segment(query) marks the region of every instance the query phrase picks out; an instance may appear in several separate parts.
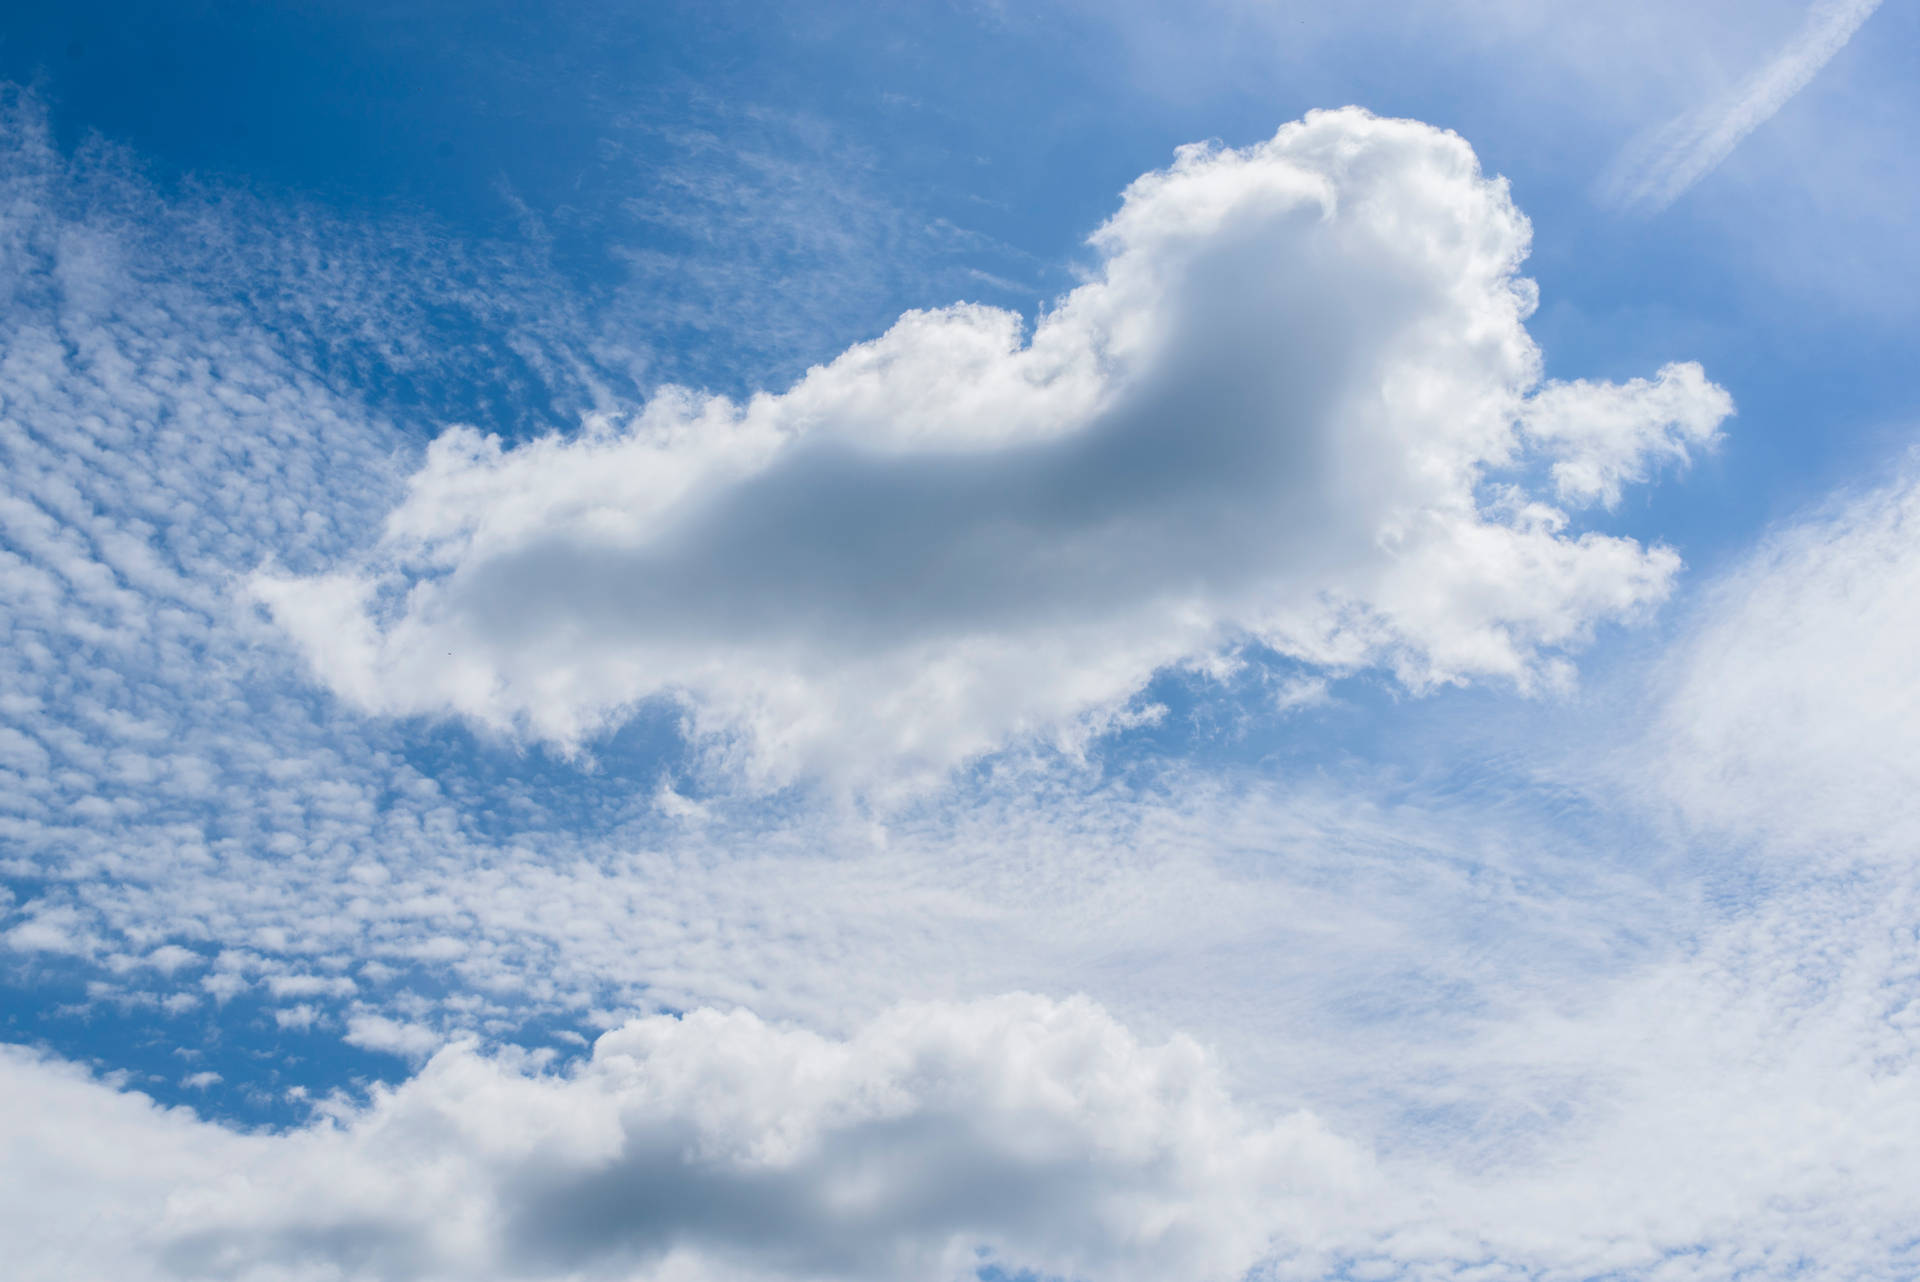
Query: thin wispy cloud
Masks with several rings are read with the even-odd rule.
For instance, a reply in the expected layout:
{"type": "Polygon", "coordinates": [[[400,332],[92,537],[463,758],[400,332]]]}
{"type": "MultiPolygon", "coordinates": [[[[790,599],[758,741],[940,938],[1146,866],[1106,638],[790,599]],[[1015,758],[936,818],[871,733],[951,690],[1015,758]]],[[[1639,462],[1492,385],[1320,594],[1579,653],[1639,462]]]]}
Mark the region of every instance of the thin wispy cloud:
{"type": "Polygon", "coordinates": [[[1822,0],[1811,7],[1800,29],[1782,50],[1717,103],[1679,117],[1629,145],[1617,159],[1605,182],[1607,201],[1623,209],[1650,214],[1667,208],[1695,183],[1722,163],[1749,134],[1769,120],[1822,70],[1878,8],[1881,0],[1822,0]]]}

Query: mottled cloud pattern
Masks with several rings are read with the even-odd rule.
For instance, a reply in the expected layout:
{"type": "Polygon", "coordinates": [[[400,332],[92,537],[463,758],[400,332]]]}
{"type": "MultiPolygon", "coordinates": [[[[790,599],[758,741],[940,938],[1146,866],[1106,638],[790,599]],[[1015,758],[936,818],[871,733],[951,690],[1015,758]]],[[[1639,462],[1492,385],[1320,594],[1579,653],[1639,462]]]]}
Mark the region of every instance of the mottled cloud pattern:
{"type": "MultiPolygon", "coordinates": [[[[1351,111],[1316,115],[1249,149],[1193,148],[1130,187],[1082,284],[1034,322],[972,305],[913,313],[782,391],[733,402],[672,388],[629,410],[631,387],[566,360],[600,334],[537,280],[380,274],[399,254],[385,229],[306,224],[241,200],[251,241],[210,205],[158,199],[101,152],[76,160],[11,120],[0,187],[0,964],[45,1016],[0,1046],[0,1242],[20,1278],[743,1281],[921,1278],[1908,1280],[1920,1274],[1911,1138],[1920,1132],[1918,841],[1920,496],[1911,470],[1783,527],[1628,647],[1588,657],[1583,699],[1391,698],[1315,680],[1377,664],[1414,691],[1454,682],[1545,687],[1599,623],[1642,615],[1676,584],[1676,552],[1603,532],[1640,486],[1712,449],[1733,402],[1695,363],[1548,382],[1528,330],[1527,223],[1454,135],[1351,111]],[[704,744],[755,784],[813,775],[861,787],[926,778],[1023,737],[1066,742],[1144,713],[1131,699],[1164,664],[1219,671],[1260,645],[1308,666],[1326,703],[1277,718],[1267,689],[1222,694],[1194,752],[1116,735],[1088,760],[1014,753],[886,809],[689,778],[677,749],[625,760],[593,737],[639,701],[675,700],[704,744]],[[493,420],[540,425],[496,443],[443,407],[514,349],[493,420]],[[602,755],[603,771],[446,732],[446,716],[602,755]],[[1280,722],[1311,751],[1207,757],[1247,725],[1280,722]],[[1365,722],[1391,751],[1338,736],[1365,722]]],[[[461,264],[425,233],[407,262],[461,264]]]]}

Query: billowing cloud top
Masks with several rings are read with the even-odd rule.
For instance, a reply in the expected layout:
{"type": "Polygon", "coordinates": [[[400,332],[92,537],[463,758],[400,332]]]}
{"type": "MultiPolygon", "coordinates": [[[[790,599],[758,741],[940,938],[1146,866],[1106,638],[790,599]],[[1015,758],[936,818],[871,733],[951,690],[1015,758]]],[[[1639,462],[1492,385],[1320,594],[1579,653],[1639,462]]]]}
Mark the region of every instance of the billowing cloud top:
{"type": "MultiPolygon", "coordinates": [[[[57,1145],[40,1178],[140,1208],[156,1183],[169,1190],[164,1220],[140,1243],[114,1232],[75,1238],[63,1262],[108,1276],[436,1279],[638,1278],[686,1280],[969,1278],[996,1262],[1061,1276],[1235,1278],[1262,1256],[1276,1231],[1304,1237],[1339,1212],[1326,1201],[1369,1185],[1369,1161],[1305,1112],[1260,1125],[1231,1103],[1203,1049],[1188,1040],[1144,1046],[1094,1004],[1012,995],[980,1003],[903,1006],[845,1042],[773,1027],[745,1013],[640,1019],[601,1038],[591,1058],[563,1076],[527,1072],[533,1065],[449,1047],[405,1085],[284,1136],[241,1136],[120,1101],[114,1123],[141,1163],[102,1169],[103,1145],[57,1145]]],[[[108,1095],[14,1052],[0,1055],[0,1084],[37,1104],[98,1106],[108,1095]]],[[[39,1145],[47,1111],[29,1108],[0,1126],[0,1156],[39,1145]]]]}
{"type": "Polygon", "coordinates": [[[641,700],[668,696],[762,781],[818,772],[866,781],[937,773],[1017,737],[1084,732],[1166,665],[1203,660],[1250,642],[1336,670],[1383,663],[1413,688],[1489,675],[1527,685],[1559,671],[1555,652],[1664,596],[1679,563],[1671,550],[1569,529],[1565,512],[1516,483],[1543,464],[1560,503],[1611,502],[1655,460],[1708,443],[1732,402],[1693,365],[1668,365],[1652,383],[1547,385],[1525,324],[1535,291],[1519,274],[1529,224],[1457,135],[1354,110],[1315,113],[1244,151],[1196,144],[1130,186],[1117,213],[1092,237],[1099,269],[1024,332],[1016,314],[973,304],[913,313],[781,392],[742,403],[669,387],[632,415],[513,447],[463,428],[440,436],[364,562],[315,578],[257,577],[254,589],[332,689],[369,711],[453,715],[573,748],[641,700]]]}

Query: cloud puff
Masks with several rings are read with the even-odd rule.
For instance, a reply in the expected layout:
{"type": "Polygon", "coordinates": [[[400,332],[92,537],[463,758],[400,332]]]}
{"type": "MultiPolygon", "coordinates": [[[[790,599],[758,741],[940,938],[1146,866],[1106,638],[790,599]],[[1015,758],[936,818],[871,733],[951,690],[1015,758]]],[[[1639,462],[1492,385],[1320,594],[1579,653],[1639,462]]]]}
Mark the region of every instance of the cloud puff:
{"type": "Polygon", "coordinates": [[[727,742],[763,781],[814,773],[896,778],[937,773],[1019,736],[1084,732],[1161,668],[1252,642],[1333,669],[1385,663],[1413,688],[1486,676],[1533,684],[1599,621],[1627,616],[1664,596],[1679,562],[1670,550],[1568,529],[1566,513],[1496,479],[1535,460],[1555,466],[1563,499],[1610,499],[1648,463],[1706,440],[1731,405],[1693,366],[1668,367],[1650,393],[1576,382],[1540,390],[1540,358],[1524,327],[1535,293],[1519,272],[1529,225],[1457,135],[1349,110],[1313,114],[1244,151],[1196,145],[1128,188],[1120,209],[1093,237],[1098,269],[1024,333],[1015,314],[973,304],[915,313],[780,392],[736,402],[668,387],[632,415],[513,447],[461,428],[436,440],[369,557],[321,576],[258,575],[253,588],[333,690],[371,712],[457,715],[573,748],[650,697],[680,700],[696,733],[727,742]]]}
{"type": "MultiPolygon", "coordinates": [[[[1318,1202],[1355,1193],[1371,1178],[1366,1159],[1303,1112],[1261,1125],[1231,1103],[1204,1051],[1185,1039],[1145,1046],[1092,1003],[1013,995],[974,1004],[900,1007],[843,1042],[712,1011],[639,1020],[600,1038],[590,1059],[564,1075],[457,1046],[440,1052],[407,1084],[297,1133],[245,1137],[139,1109],[136,1097],[86,1090],[71,1074],[9,1053],[0,1063],[18,1098],[55,1093],[79,1126],[110,1125],[150,1160],[137,1184],[171,1188],[163,1207],[130,1194],[103,1219],[121,1239],[75,1250],[149,1252],[158,1262],[116,1276],[267,1277],[971,1278],[983,1266],[1115,1279],[1230,1278],[1314,1228],[1318,1202]]],[[[3,1124],[11,1157],[31,1157],[84,1186],[94,1154],[85,1144],[49,1145],[31,1116],[3,1124]]],[[[40,1250],[41,1236],[16,1223],[13,1240],[40,1250]]]]}
{"type": "Polygon", "coordinates": [[[1722,389],[1708,382],[1698,364],[1687,363],[1665,366],[1654,380],[1635,379],[1621,385],[1593,384],[1583,380],[1549,386],[1530,399],[1524,411],[1524,429],[1532,441],[1553,446],[1557,456],[1549,469],[1558,497],[1568,502],[1617,506],[1625,484],[1646,481],[1648,465],[1663,460],[1684,464],[1694,451],[1713,444],[1719,424],[1733,412],[1732,398],[1722,389]]]}

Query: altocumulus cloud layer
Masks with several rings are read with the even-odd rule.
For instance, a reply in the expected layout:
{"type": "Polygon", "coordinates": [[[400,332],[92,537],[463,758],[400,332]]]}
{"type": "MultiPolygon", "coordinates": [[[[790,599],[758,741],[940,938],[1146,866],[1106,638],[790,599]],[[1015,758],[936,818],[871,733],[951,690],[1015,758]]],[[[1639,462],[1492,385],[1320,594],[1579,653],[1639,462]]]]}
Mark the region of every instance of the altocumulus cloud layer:
{"type": "Polygon", "coordinates": [[[399,432],[319,376],[299,336],[359,325],[433,361],[432,344],[345,291],[305,331],[232,302],[222,282],[267,296],[302,244],[215,247],[196,274],[144,196],[18,138],[5,185],[5,713],[0,753],[10,961],[82,969],[88,1004],[205,1055],[223,1032],[263,1043],[290,1028],[423,1064],[392,1091],[322,1101],[312,1123],[247,1134],[18,1047],[0,1057],[0,1238],[26,1278],[967,1278],[980,1266],[1094,1277],[1829,1278],[1912,1278],[1920,945],[1913,892],[1915,493],[1910,477],[1791,527],[1703,596],[1652,687],[1623,694],[1628,735],[1580,721],[1575,758],[1543,741],[1478,794],[1354,780],[1248,789],[1177,770],[1162,789],[990,777],[863,838],[843,813],[740,817],[723,796],[652,825],[573,832],[551,817],[534,770],[485,794],[505,837],[477,829],[458,768],[423,774],[396,730],[303,689],[284,639],[235,600],[270,554],[284,623],[332,609],[366,646],[338,680],[376,707],[465,714],[572,743],[635,697],[675,694],[769,777],[902,751],[924,773],[1027,730],[1076,731],[1163,661],[1205,662],[1251,638],[1334,669],[1385,661],[1412,685],[1483,676],[1537,682],[1594,621],[1636,612],[1668,589],[1673,555],[1560,524],[1709,441],[1727,402],[1688,365],[1622,384],[1539,384],[1517,269],[1525,225],[1457,138],[1338,112],[1244,152],[1196,151],[1135,187],[1102,238],[1100,271],[1022,340],[1011,318],[970,308],[915,316],[782,394],[733,407],[677,392],[574,437],[497,450],[470,434],[447,437],[406,487],[399,432]],[[917,690],[897,677],[920,652],[947,664],[954,740],[918,707],[896,710],[917,741],[861,737],[917,690]],[[578,1062],[504,1049],[530,1009],[611,1030],[578,1062]],[[996,655],[1022,644],[1045,672],[1105,662],[1089,688],[994,683],[996,655]],[[940,592],[883,585],[887,502],[940,592]],[[1524,823],[1535,767],[1586,820],[1524,823]],[[768,736],[764,718],[813,711],[796,740],[768,736]],[[688,637],[640,607],[671,590],[688,637]],[[1021,537],[1045,518],[1057,559],[1037,561],[1021,537]],[[1670,847],[1630,822],[1673,817],[1670,847]],[[742,677],[685,658],[707,646],[742,677]]]}
{"type": "Polygon", "coordinates": [[[1315,114],[1251,148],[1185,147],[1172,167],[1140,178],[1093,240],[1097,269],[1024,334],[1015,314],[973,305],[912,314],[781,392],[734,402],[669,388],[634,414],[512,448],[463,428],[438,439],[364,562],[310,578],[264,573],[252,586],[332,689],[369,712],[457,714],[572,748],[650,697],[680,700],[697,732],[764,781],[818,773],[861,781],[938,773],[1017,737],[1073,737],[1110,720],[1156,669],[1215,663],[1250,643],[1335,671],[1385,663],[1411,688],[1492,676],[1526,686],[1565,675],[1559,653],[1666,596],[1679,563],[1671,550],[1570,528],[1568,507],[1617,502],[1623,485],[1710,442],[1732,403],[1694,364],[1667,365],[1651,382],[1541,384],[1540,358],[1524,327],[1535,293],[1519,274],[1529,225],[1457,135],[1348,109],[1315,114]]]}

